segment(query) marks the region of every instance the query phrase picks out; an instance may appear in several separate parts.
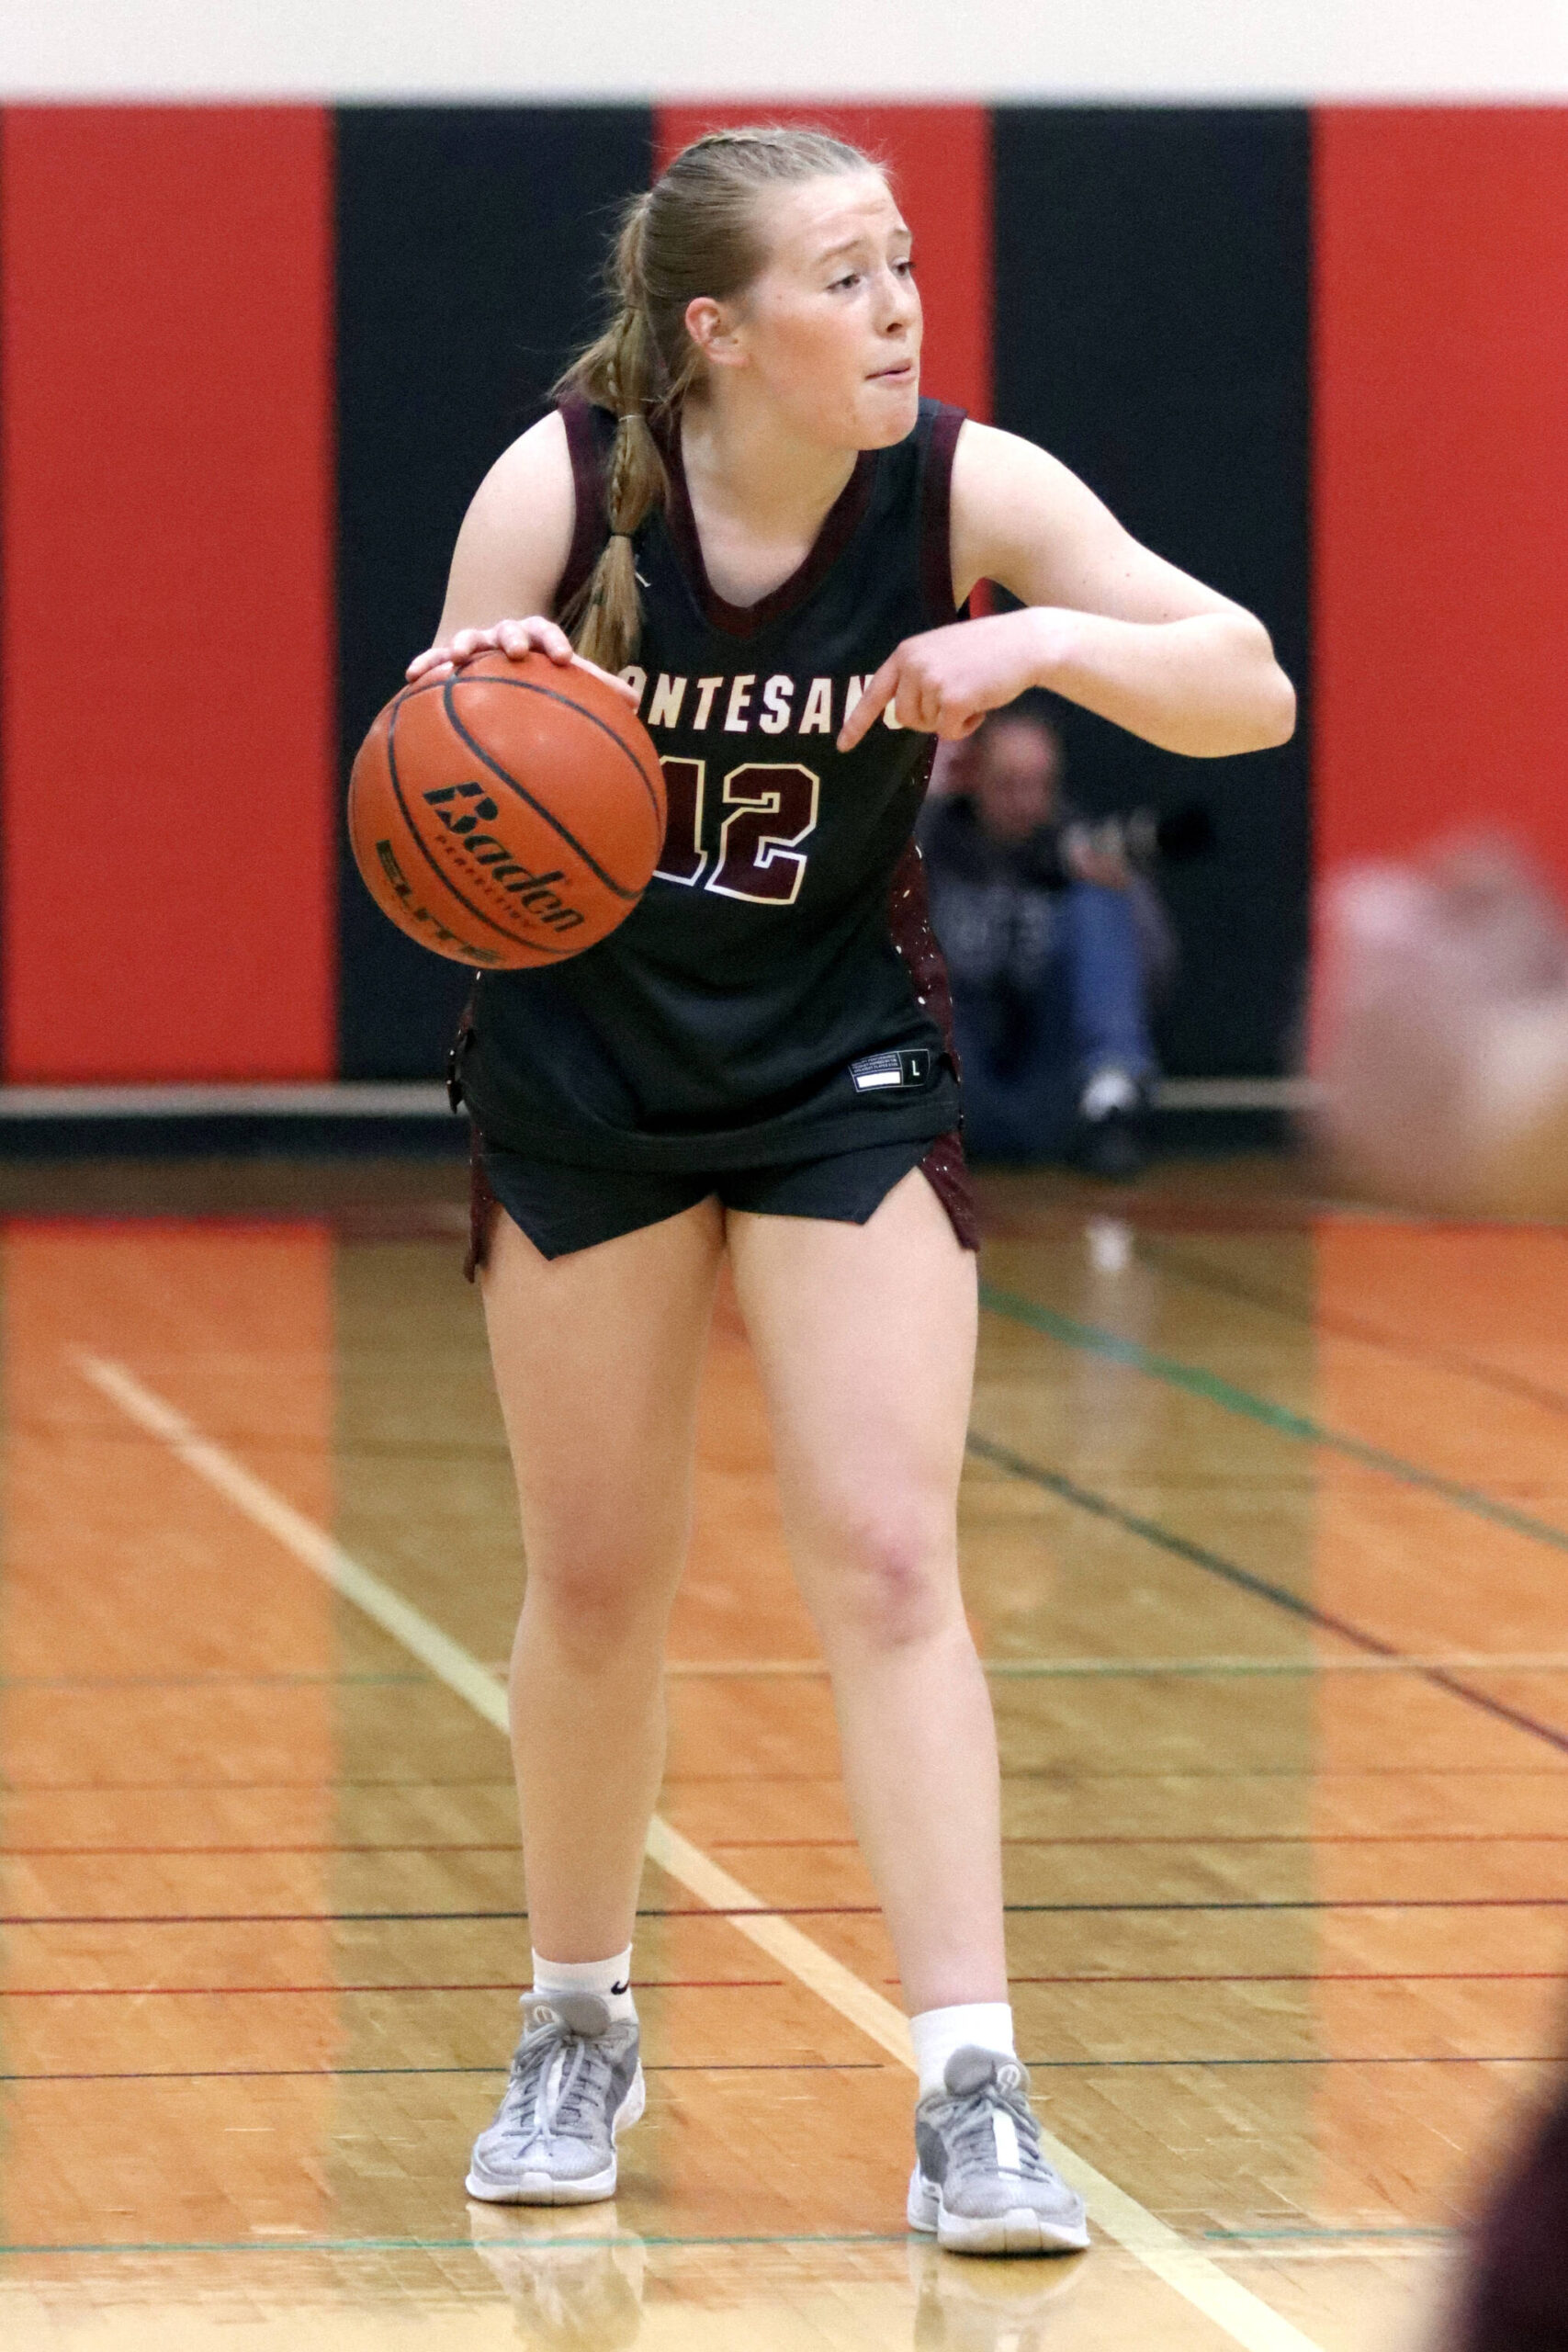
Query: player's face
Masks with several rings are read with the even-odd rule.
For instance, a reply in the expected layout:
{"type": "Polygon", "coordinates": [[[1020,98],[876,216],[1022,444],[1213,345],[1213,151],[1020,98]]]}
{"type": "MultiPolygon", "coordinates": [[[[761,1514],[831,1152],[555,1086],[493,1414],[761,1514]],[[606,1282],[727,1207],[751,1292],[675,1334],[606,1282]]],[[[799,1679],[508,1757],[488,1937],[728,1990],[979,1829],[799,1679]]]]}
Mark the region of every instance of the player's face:
{"type": "Polygon", "coordinates": [[[871,172],[818,178],[776,190],[763,199],[768,261],[734,310],[735,345],[796,432],[840,447],[875,448],[894,445],[913,428],[918,413],[922,311],[910,262],[910,233],[881,175],[871,172]]]}

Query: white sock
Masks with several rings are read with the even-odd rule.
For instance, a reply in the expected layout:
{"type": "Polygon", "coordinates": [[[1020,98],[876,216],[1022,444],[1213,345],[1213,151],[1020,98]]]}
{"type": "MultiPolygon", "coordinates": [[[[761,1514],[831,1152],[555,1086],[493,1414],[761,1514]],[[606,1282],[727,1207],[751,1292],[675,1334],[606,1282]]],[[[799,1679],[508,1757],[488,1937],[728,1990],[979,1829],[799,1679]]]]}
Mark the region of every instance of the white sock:
{"type": "Polygon", "coordinates": [[[909,2029],[919,2070],[920,2098],[944,2088],[945,2069],[950,2056],[967,2045],[1010,2056],[1015,2056],[1012,2014],[1009,2002],[956,2005],[925,2011],[910,2018],[909,2029]]]}
{"type": "Polygon", "coordinates": [[[623,1951],[601,1962],[566,1962],[549,1961],[535,1951],[532,1955],[534,1993],[543,1996],[571,1993],[593,1993],[605,2000],[613,2023],[635,2019],[637,2014],[630,1987],[632,1946],[628,1945],[623,1951]]]}

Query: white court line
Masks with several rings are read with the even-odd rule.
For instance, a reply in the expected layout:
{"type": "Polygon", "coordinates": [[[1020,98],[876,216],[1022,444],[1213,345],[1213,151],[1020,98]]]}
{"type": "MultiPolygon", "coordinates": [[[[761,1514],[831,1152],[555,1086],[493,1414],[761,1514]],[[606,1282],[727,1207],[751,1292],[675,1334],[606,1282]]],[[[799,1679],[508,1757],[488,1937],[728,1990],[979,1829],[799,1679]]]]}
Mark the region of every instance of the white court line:
{"type": "MultiPolygon", "coordinates": [[[[391,1636],[499,1732],[508,1731],[506,1695],[488,1668],[344,1550],[324,1530],[307,1518],[120,1364],[85,1353],[72,1358],[81,1374],[131,1420],[391,1636]]],[[[1048,2159],[1083,2196],[1096,2225],[1247,2352],[1321,2352],[1314,2341],[1043,2128],[1041,2140],[1048,2159]]],[[[650,1826],[646,1851],[657,1866],[703,1901],[730,1915],[728,1922],[902,2065],[915,2071],[904,2014],[658,1816],[650,1826]]]]}

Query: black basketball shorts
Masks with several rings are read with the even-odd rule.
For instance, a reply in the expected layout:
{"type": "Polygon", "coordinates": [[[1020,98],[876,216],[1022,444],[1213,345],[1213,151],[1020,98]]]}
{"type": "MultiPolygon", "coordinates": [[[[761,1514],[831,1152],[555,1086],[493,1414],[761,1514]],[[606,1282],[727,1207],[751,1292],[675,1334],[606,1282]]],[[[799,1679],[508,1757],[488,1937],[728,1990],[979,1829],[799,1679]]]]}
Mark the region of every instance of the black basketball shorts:
{"type": "Polygon", "coordinates": [[[750,1169],[704,1172],[604,1170],[539,1160],[488,1144],[475,1126],[471,1157],[470,1244],[465,1271],[470,1280],[485,1260],[491,1224],[498,1208],[505,1212],[547,1260],[572,1253],[674,1216],[712,1196],[737,1211],[864,1224],[895,1186],[916,1166],[923,1169],[964,1249],[979,1249],[978,1214],[958,1136],[875,1144],[812,1159],[750,1169]]]}

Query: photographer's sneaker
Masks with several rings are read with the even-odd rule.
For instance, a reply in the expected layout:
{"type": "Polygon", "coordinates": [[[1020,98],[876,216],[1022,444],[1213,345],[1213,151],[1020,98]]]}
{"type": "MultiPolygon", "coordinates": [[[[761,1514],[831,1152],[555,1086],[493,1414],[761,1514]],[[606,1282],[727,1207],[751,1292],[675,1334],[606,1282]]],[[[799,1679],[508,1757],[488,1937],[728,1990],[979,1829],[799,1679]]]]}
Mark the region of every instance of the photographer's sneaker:
{"type": "Polygon", "coordinates": [[[1146,1130],[1146,1090],[1125,1069],[1111,1065],[1097,1071],[1085,1087],[1080,1099],[1072,1155],[1087,1172],[1112,1182],[1128,1182],[1141,1173],[1148,1156],[1146,1130]]]}
{"type": "Polygon", "coordinates": [[[524,1996],[524,2033],[513,2058],[508,2086],[494,2120],[476,2140],[466,2184],[468,2195],[481,2201],[548,2205],[596,2201],[613,2197],[616,2184],[616,2134],[640,2118],[646,2102],[636,2019],[612,2023],[606,2003],[596,1995],[524,1996]]]}
{"type": "Polygon", "coordinates": [[[1083,2201],[1047,2164],[1041,2151],[1038,2124],[1028,2105],[1028,2073],[1016,2058],[970,2046],[954,2052],[946,2064],[943,2088],[921,2098],[916,2111],[917,2158],[908,2193],[908,2220],[911,2229],[936,2236],[940,2246],[949,2252],[988,2255],[1079,2252],[1089,2245],[1083,2201]]]}

